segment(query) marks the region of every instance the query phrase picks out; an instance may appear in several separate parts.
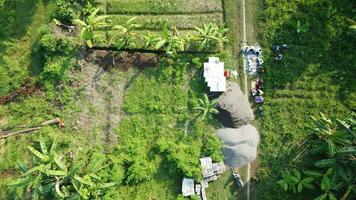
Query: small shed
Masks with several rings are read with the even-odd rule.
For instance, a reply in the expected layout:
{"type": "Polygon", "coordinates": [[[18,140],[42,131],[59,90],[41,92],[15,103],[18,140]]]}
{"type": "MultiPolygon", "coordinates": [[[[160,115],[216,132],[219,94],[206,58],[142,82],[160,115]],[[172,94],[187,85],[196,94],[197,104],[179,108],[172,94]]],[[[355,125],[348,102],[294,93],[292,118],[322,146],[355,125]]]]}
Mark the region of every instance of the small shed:
{"type": "Polygon", "coordinates": [[[204,71],[203,75],[205,79],[205,81],[210,89],[210,92],[225,92],[226,90],[226,78],[224,75],[224,63],[219,61],[219,58],[215,57],[209,57],[209,62],[205,62],[204,65],[204,71]]]}
{"type": "Polygon", "coordinates": [[[189,178],[183,178],[182,185],[182,192],[183,196],[190,196],[195,195],[195,193],[194,180],[189,178]]]}

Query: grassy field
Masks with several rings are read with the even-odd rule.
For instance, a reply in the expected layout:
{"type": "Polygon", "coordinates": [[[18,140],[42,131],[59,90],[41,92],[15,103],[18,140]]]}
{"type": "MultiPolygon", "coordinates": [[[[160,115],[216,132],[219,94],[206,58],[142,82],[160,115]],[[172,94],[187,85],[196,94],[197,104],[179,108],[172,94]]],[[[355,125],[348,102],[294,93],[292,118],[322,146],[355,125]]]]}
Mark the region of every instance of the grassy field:
{"type": "Polygon", "coordinates": [[[109,14],[188,14],[201,13],[218,12],[222,12],[222,0],[154,0],[156,1],[148,0],[138,0],[134,1],[126,0],[109,0],[103,3],[103,7],[106,8],[106,13],[109,14]]]}
{"type": "Polygon", "coordinates": [[[281,170],[285,168],[295,168],[302,169],[309,166],[312,162],[305,151],[303,146],[309,134],[306,125],[310,124],[310,116],[314,116],[321,112],[325,113],[328,117],[342,118],[348,115],[355,106],[355,73],[355,58],[352,48],[349,44],[355,43],[355,37],[348,33],[348,21],[351,17],[352,10],[347,3],[322,1],[304,2],[294,2],[286,5],[276,1],[265,1],[260,19],[260,33],[262,44],[265,48],[266,72],[264,79],[266,83],[264,90],[266,94],[264,106],[264,117],[258,122],[261,129],[260,162],[259,174],[261,182],[257,189],[259,198],[272,199],[303,199],[316,196],[307,191],[302,195],[295,195],[291,193],[284,193],[275,182],[279,179],[281,170]],[[284,54],[283,62],[274,62],[274,54],[268,50],[272,45],[286,43],[291,47],[284,54]],[[305,30],[298,30],[298,21],[306,26],[305,30]],[[326,8],[320,13],[320,7],[326,8]]]}
{"type": "Polygon", "coordinates": [[[0,22],[2,25],[0,28],[0,86],[0,96],[6,95],[11,91],[18,88],[30,77],[32,70],[38,68],[36,60],[32,59],[31,50],[33,43],[37,36],[37,30],[43,25],[47,23],[50,17],[46,13],[54,8],[53,2],[49,4],[45,1],[19,0],[15,0],[10,3],[9,7],[0,7],[0,22]]]}

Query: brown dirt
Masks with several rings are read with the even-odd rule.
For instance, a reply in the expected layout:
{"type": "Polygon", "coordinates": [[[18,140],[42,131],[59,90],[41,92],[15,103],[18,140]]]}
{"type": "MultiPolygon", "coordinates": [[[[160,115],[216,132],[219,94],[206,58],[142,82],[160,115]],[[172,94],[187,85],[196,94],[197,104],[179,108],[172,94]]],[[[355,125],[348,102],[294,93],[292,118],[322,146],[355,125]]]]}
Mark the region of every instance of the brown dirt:
{"type": "Polygon", "coordinates": [[[16,171],[13,169],[7,169],[5,170],[0,172],[0,178],[5,178],[10,177],[14,175],[16,171]]]}
{"type": "Polygon", "coordinates": [[[3,96],[0,97],[0,105],[2,105],[12,101],[18,97],[20,96],[37,95],[41,95],[42,93],[42,92],[38,86],[34,83],[31,81],[26,81],[26,83],[21,87],[15,91],[11,92],[9,95],[3,96]]]}
{"type": "Polygon", "coordinates": [[[90,51],[86,54],[85,58],[86,62],[90,62],[100,66],[104,66],[105,71],[110,71],[114,68],[126,71],[132,67],[135,67],[140,69],[144,69],[144,68],[157,66],[160,60],[159,56],[154,54],[142,53],[136,53],[118,52],[112,51],[96,50],[94,51],[90,51]]]}

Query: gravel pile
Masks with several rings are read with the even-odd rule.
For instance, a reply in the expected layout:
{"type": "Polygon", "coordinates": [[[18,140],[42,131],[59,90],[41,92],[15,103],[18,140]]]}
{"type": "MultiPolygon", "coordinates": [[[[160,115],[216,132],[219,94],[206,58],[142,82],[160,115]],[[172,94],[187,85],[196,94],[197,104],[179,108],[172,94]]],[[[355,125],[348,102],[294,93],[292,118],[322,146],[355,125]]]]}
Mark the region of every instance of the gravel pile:
{"type": "Polygon", "coordinates": [[[254,120],[254,116],[253,111],[249,102],[246,96],[242,92],[238,84],[233,82],[228,82],[227,87],[227,91],[218,98],[218,102],[217,107],[220,111],[219,116],[220,120],[225,127],[238,128],[249,123],[254,120]]]}
{"type": "Polygon", "coordinates": [[[217,132],[218,137],[223,141],[223,153],[225,157],[225,164],[233,168],[239,167],[251,162],[256,158],[257,154],[257,147],[260,141],[259,134],[256,128],[249,124],[236,129],[234,128],[227,128],[219,129],[217,132]]]}

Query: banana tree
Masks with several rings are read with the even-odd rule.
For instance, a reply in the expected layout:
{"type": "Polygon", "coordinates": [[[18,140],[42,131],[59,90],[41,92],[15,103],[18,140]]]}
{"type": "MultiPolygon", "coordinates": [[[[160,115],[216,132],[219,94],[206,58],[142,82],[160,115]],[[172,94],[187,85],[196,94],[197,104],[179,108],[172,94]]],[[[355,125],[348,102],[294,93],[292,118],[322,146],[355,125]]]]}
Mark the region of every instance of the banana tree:
{"type": "Polygon", "coordinates": [[[334,172],[333,174],[333,169],[331,168],[329,169],[328,169],[326,173],[323,175],[320,186],[321,189],[324,193],[315,198],[314,200],[327,200],[325,199],[334,200],[338,200],[332,191],[332,190],[337,191],[343,186],[343,184],[342,182],[338,182],[336,176],[334,172]]]}
{"type": "Polygon", "coordinates": [[[53,142],[50,149],[48,149],[44,141],[40,139],[40,151],[31,146],[27,147],[29,151],[33,154],[33,166],[30,170],[29,167],[24,164],[19,164],[20,168],[23,173],[20,178],[9,183],[8,186],[12,187],[21,188],[26,190],[27,196],[31,196],[33,200],[34,199],[39,199],[40,196],[47,195],[51,195],[52,191],[54,191],[57,183],[61,181],[65,177],[68,175],[68,169],[64,161],[63,162],[63,157],[55,153],[56,143],[57,142],[53,142]]]}
{"type": "Polygon", "coordinates": [[[121,25],[116,25],[112,27],[113,31],[111,37],[111,42],[119,49],[121,49],[128,46],[132,47],[136,47],[136,42],[139,37],[134,31],[136,29],[140,27],[141,27],[141,25],[136,23],[137,17],[133,17],[127,21],[126,22],[125,24],[121,25]]]}
{"type": "Polygon", "coordinates": [[[210,101],[207,95],[205,93],[204,96],[202,99],[199,99],[199,106],[198,106],[193,109],[198,110],[202,111],[201,112],[201,115],[202,119],[211,118],[212,113],[213,114],[217,114],[220,112],[215,108],[218,102],[217,98],[211,101],[210,101]]]}
{"type": "Polygon", "coordinates": [[[200,51],[207,48],[215,48],[217,44],[221,50],[222,49],[225,42],[229,41],[225,35],[225,33],[229,30],[221,26],[219,27],[218,25],[211,23],[207,24],[204,24],[203,28],[195,27],[196,32],[197,30],[197,35],[190,35],[190,41],[194,43],[197,43],[197,47],[200,51]]]}
{"type": "Polygon", "coordinates": [[[312,126],[309,126],[309,130],[312,130],[312,135],[316,136],[317,139],[311,141],[314,145],[313,152],[319,153],[328,152],[328,156],[334,156],[336,152],[340,148],[344,148],[353,144],[353,140],[355,137],[354,133],[351,129],[351,125],[344,121],[338,119],[334,122],[330,119],[326,118],[324,114],[320,113],[320,117],[316,118],[317,117],[311,117],[313,122],[312,126]]]}
{"type": "Polygon", "coordinates": [[[105,182],[101,176],[100,177],[100,172],[104,169],[108,167],[111,163],[105,164],[106,160],[102,158],[95,158],[90,161],[85,170],[85,173],[81,174],[76,174],[74,175],[72,180],[72,184],[76,192],[84,199],[97,199],[102,195],[103,195],[106,188],[112,187],[116,185],[116,183],[112,182],[105,182]]]}
{"type": "MultiPolygon", "coordinates": [[[[143,47],[146,48],[152,48],[157,49],[156,46],[162,39],[162,38],[155,34],[153,34],[149,31],[147,31],[146,34],[141,36],[144,42],[145,43],[143,47]]],[[[161,46],[162,45],[158,45],[158,50],[161,46]]]]}
{"type": "Polygon", "coordinates": [[[282,179],[277,182],[285,191],[287,191],[291,190],[295,193],[299,193],[303,191],[303,188],[314,189],[314,187],[312,184],[312,183],[314,180],[314,178],[310,176],[304,177],[303,179],[301,172],[295,169],[291,170],[293,171],[286,170],[282,172],[282,179]]]}
{"type": "Polygon", "coordinates": [[[317,150],[318,155],[323,158],[315,163],[315,165],[324,176],[319,177],[320,187],[325,192],[315,199],[336,199],[337,197],[335,191],[345,191],[342,198],[346,199],[351,192],[351,188],[355,188],[355,175],[354,173],[356,169],[355,165],[353,164],[356,160],[356,149],[354,145],[356,140],[355,131],[354,131],[356,123],[353,118],[349,118],[344,121],[338,119],[334,120],[328,119],[322,113],[319,118],[312,117],[314,124],[308,129],[312,130],[314,135],[317,136],[313,141],[317,150]],[[324,153],[326,150],[327,154],[324,153]]]}
{"type": "Polygon", "coordinates": [[[93,47],[94,40],[100,37],[102,35],[96,34],[95,30],[96,31],[105,28],[109,27],[110,26],[106,21],[108,17],[109,16],[103,15],[98,16],[98,12],[101,10],[98,8],[95,10],[88,16],[83,20],[79,19],[74,19],[73,23],[81,27],[80,37],[86,44],[89,48],[93,47]]]}
{"type": "Polygon", "coordinates": [[[48,150],[44,141],[40,140],[40,151],[31,146],[28,146],[29,151],[34,155],[32,166],[30,170],[28,166],[20,163],[20,170],[21,168],[23,173],[20,178],[9,183],[8,186],[12,188],[21,188],[26,195],[21,196],[29,197],[32,199],[38,199],[44,196],[50,199],[57,198],[66,199],[64,198],[85,199],[98,199],[99,196],[103,194],[104,190],[115,185],[113,182],[105,182],[99,174],[102,169],[106,168],[110,164],[104,164],[105,160],[101,159],[99,163],[97,159],[91,160],[90,164],[86,166],[81,162],[67,164],[64,160],[64,155],[58,155],[55,151],[57,142],[53,142],[50,149],[48,150]]]}

